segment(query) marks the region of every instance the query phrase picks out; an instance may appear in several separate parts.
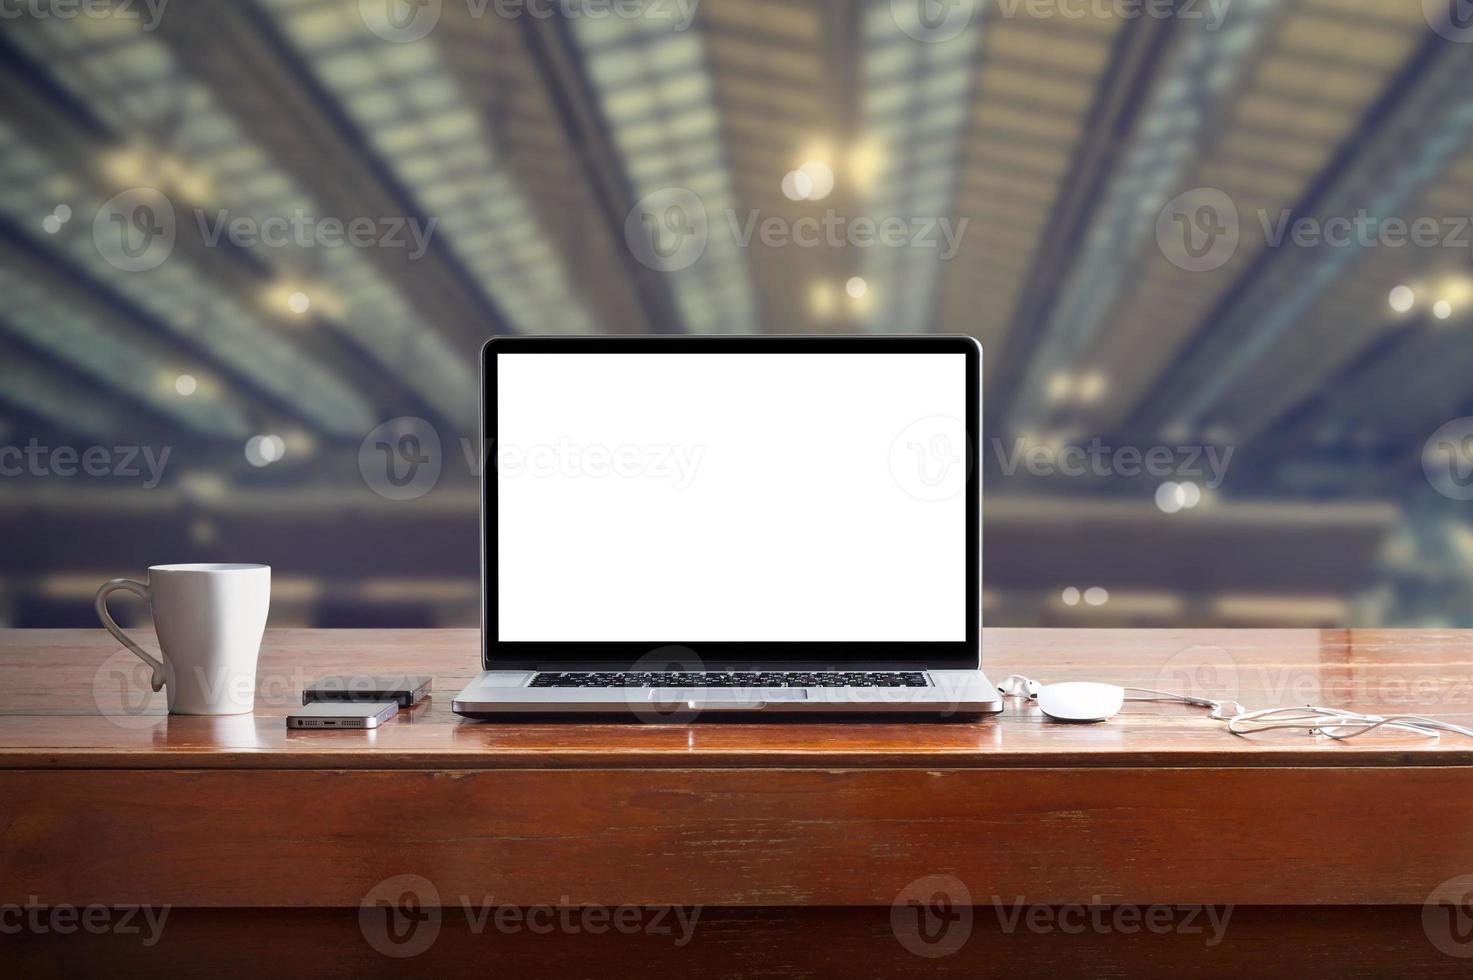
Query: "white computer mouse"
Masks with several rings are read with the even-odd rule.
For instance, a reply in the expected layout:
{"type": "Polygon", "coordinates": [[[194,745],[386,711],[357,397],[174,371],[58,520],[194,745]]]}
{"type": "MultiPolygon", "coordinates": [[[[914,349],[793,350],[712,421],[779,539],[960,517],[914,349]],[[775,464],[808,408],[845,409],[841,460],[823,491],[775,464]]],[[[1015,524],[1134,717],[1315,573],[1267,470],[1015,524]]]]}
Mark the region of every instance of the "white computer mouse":
{"type": "Polygon", "coordinates": [[[1096,722],[1106,720],[1120,711],[1124,701],[1124,689],[1113,685],[1091,682],[1066,682],[1044,686],[1038,691],[1037,701],[1042,711],[1053,720],[1076,722],[1096,722]]]}

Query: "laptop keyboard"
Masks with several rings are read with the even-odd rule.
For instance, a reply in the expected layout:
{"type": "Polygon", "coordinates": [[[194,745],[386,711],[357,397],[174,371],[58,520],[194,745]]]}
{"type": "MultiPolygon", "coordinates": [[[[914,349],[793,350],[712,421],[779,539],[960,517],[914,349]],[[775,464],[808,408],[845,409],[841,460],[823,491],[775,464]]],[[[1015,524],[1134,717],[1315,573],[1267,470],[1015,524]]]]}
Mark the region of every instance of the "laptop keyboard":
{"type": "Polygon", "coordinates": [[[806,672],[782,671],[686,672],[621,672],[563,671],[537,673],[529,686],[536,688],[597,688],[620,687],[645,688],[678,688],[839,687],[928,687],[924,673],[919,671],[828,671],[806,672]]]}

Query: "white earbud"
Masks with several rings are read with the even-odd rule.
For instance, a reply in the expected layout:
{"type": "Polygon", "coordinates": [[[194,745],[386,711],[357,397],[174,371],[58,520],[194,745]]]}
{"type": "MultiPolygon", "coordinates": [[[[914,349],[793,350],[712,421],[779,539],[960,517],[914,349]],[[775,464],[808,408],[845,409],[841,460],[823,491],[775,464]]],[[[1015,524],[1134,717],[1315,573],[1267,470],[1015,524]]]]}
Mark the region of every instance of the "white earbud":
{"type": "Polygon", "coordinates": [[[1041,686],[1038,682],[1018,674],[1007,676],[998,686],[998,691],[1005,696],[1025,697],[1031,700],[1037,700],[1041,686]]]}

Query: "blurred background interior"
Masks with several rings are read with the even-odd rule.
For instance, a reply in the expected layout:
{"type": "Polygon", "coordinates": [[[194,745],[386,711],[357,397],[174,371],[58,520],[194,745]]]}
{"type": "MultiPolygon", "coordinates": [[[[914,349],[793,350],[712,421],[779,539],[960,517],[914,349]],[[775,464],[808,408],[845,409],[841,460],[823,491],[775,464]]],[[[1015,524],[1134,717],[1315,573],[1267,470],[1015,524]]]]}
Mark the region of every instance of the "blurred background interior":
{"type": "Polygon", "coordinates": [[[478,623],[477,348],[491,334],[944,332],[974,335],[986,348],[985,621],[990,625],[1473,626],[1473,535],[1463,490],[1473,454],[1473,302],[1473,35],[1427,0],[785,0],[2,0],[0,37],[0,625],[94,626],[90,597],[100,581],[165,561],[258,561],[274,566],[274,625],[472,626],[478,623]],[[637,246],[642,203],[674,186],[696,194],[710,223],[699,259],[676,270],[637,246]],[[378,439],[420,418],[439,440],[434,487],[408,500],[372,474],[378,439]],[[845,232],[862,216],[961,230],[954,256],[920,241],[880,246],[845,232]],[[1277,239],[1283,220],[1326,230],[1361,215],[1351,240],[1277,239]],[[812,245],[781,236],[805,216],[842,230],[812,245]],[[1396,220],[1436,219],[1438,234],[1394,242],[1396,220]],[[738,235],[753,216],[779,233],[738,235]],[[1152,448],[1174,468],[1143,471],[1152,448]],[[1060,451],[1095,446],[1097,465],[1060,451]],[[357,218],[358,242],[334,241],[357,218]]]}

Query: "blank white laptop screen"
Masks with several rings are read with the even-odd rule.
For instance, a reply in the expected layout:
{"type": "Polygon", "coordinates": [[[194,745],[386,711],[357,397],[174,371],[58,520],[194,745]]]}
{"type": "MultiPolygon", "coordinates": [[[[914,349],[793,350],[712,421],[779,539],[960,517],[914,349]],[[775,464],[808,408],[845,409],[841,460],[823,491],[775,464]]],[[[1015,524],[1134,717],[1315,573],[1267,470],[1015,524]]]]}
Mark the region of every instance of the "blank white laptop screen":
{"type": "Polygon", "coordinates": [[[646,353],[502,353],[496,356],[496,428],[490,464],[496,467],[497,579],[498,640],[540,642],[957,642],[967,638],[965,463],[952,454],[966,418],[966,356],[959,353],[714,354],[646,353]]]}

